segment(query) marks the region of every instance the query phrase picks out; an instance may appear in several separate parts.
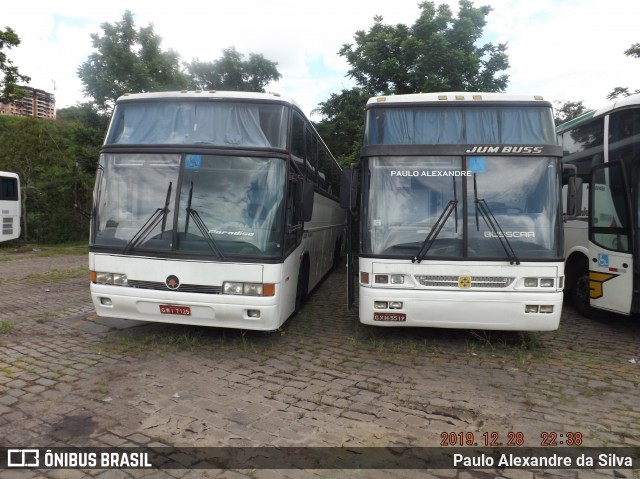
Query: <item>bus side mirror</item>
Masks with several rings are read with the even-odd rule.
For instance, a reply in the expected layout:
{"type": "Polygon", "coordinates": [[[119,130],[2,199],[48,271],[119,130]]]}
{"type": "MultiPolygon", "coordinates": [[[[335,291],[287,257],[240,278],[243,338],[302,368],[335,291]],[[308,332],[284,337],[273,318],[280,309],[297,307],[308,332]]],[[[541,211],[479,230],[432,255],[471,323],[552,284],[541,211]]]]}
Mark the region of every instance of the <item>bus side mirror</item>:
{"type": "Polygon", "coordinates": [[[353,179],[355,171],[353,167],[349,167],[341,172],[340,199],[340,207],[353,211],[357,201],[357,184],[353,179]]]}
{"type": "Polygon", "coordinates": [[[568,179],[567,187],[566,210],[564,217],[565,220],[575,219],[580,213],[580,209],[582,205],[582,179],[576,176],[571,176],[568,179]]]}
{"type": "Polygon", "coordinates": [[[301,215],[300,221],[307,222],[311,220],[313,212],[315,189],[315,184],[309,181],[305,181],[302,186],[301,211],[301,215]]]}

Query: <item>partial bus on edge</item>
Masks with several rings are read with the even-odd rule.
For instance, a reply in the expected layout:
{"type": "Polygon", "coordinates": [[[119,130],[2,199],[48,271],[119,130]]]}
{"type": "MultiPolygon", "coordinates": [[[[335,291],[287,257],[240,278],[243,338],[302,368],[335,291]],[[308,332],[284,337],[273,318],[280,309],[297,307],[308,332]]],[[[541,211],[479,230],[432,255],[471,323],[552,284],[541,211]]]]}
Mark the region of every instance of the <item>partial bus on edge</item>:
{"type": "Polygon", "coordinates": [[[626,315],[640,312],[640,248],[638,238],[640,217],[640,93],[627,97],[618,99],[597,110],[590,111],[558,127],[557,131],[563,150],[565,163],[576,167],[584,186],[578,218],[567,223],[565,229],[566,276],[567,288],[577,310],[584,315],[591,316],[599,309],[626,315]]]}
{"type": "Polygon", "coordinates": [[[20,236],[21,230],[20,222],[21,218],[21,204],[20,183],[18,175],[16,173],[0,171],[0,219],[1,223],[0,228],[0,242],[16,239],[20,236]]]}
{"type": "Polygon", "coordinates": [[[227,92],[175,92],[125,95],[117,101],[101,155],[94,196],[90,242],[91,295],[98,315],[138,320],[260,330],[276,330],[301,304],[305,297],[338,262],[344,242],[345,214],[339,205],[340,168],[309,121],[294,101],[274,94],[227,92]]]}
{"type": "MultiPolygon", "coordinates": [[[[497,330],[554,330],[558,328],[562,308],[564,275],[561,191],[562,171],[561,150],[556,141],[551,103],[535,96],[488,93],[436,93],[374,97],[367,102],[365,136],[358,179],[361,186],[359,202],[359,316],[362,323],[381,326],[413,326],[497,330]]],[[[345,195],[341,203],[355,211],[353,197],[345,195]]],[[[344,185],[356,183],[355,174],[344,185]]]]}

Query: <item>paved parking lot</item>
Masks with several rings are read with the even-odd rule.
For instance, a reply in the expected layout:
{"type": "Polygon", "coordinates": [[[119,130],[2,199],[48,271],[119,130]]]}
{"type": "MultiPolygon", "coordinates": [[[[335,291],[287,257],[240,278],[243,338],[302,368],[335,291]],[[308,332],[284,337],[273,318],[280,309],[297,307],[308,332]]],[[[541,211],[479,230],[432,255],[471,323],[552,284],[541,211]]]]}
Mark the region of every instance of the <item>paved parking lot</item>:
{"type": "MultiPolygon", "coordinates": [[[[289,320],[280,332],[264,333],[111,320],[96,318],[88,293],[87,255],[10,254],[0,249],[0,447],[105,446],[254,447],[439,447],[448,434],[473,433],[475,438],[499,436],[501,443],[519,432],[525,446],[534,447],[554,434],[580,433],[583,446],[640,446],[640,320],[610,317],[600,321],[585,320],[566,305],[559,331],[544,333],[487,333],[459,330],[371,328],[358,324],[356,311],[346,313],[346,273],[343,268],[332,273],[312,295],[301,313],[289,320]]],[[[184,469],[42,470],[0,470],[1,478],[39,478],[218,477],[223,478],[330,477],[541,478],[614,478],[612,469],[578,470],[407,470],[269,469],[191,470],[184,469]]],[[[638,471],[623,468],[615,471],[627,478],[639,478],[638,471]]]]}

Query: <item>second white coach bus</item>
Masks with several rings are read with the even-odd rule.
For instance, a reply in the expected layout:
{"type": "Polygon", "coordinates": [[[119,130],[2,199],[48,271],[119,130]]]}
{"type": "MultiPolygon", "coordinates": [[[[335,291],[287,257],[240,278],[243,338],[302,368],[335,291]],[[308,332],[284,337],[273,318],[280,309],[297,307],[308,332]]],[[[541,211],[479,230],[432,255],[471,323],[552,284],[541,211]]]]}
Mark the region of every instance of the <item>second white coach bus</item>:
{"type": "Polygon", "coordinates": [[[16,239],[20,236],[21,229],[20,225],[21,217],[21,204],[20,183],[18,175],[16,173],[0,171],[0,242],[16,239]]]}
{"type": "Polygon", "coordinates": [[[177,92],[126,95],[117,101],[101,155],[94,195],[90,244],[91,295],[98,315],[148,321],[272,331],[281,326],[340,257],[345,231],[345,214],[338,204],[340,168],[310,122],[292,100],[273,94],[230,92],[177,92]]]}
{"type": "Polygon", "coordinates": [[[586,316],[592,316],[598,309],[626,315],[640,312],[640,255],[638,237],[640,219],[640,93],[613,101],[600,109],[587,112],[577,118],[558,127],[557,131],[563,149],[565,162],[575,166],[584,186],[579,217],[565,226],[566,286],[577,310],[586,316]]]}
{"type": "MultiPolygon", "coordinates": [[[[490,93],[435,93],[376,97],[367,101],[366,128],[359,175],[361,187],[360,206],[359,313],[361,323],[382,326],[413,326],[497,330],[555,330],[559,327],[564,285],[562,207],[561,203],[562,151],[556,140],[551,103],[539,97],[490,93]]],[[[354,202],[345,195],[341,204],[354,202]]]]}

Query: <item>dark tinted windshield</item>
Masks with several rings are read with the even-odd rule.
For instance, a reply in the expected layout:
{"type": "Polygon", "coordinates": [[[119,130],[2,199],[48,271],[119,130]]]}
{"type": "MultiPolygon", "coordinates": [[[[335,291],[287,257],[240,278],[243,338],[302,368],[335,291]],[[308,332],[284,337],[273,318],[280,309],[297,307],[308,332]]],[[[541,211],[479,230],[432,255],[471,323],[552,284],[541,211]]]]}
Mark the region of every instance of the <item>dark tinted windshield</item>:
{"type": "Polygon", "coordinates": [[[433,107],[405,107],[384,107],[370,108],[367,113],[367,128],[365,134],[365,145],[388,144],[421,144],[425,145],[446,144],[556,144],[556,139],[551,107],[538,106],[496,107],[487,106],[433,107]]]}
{"type": "Polygon", "coordinates": [[[131,101],[117,104],[105,144],[203,144],[232,147],[269,147],[285,149],[286,145],[287,108],[283,105],[260,103],[209,101],[160,101],[136,102],[131,101]]]}

